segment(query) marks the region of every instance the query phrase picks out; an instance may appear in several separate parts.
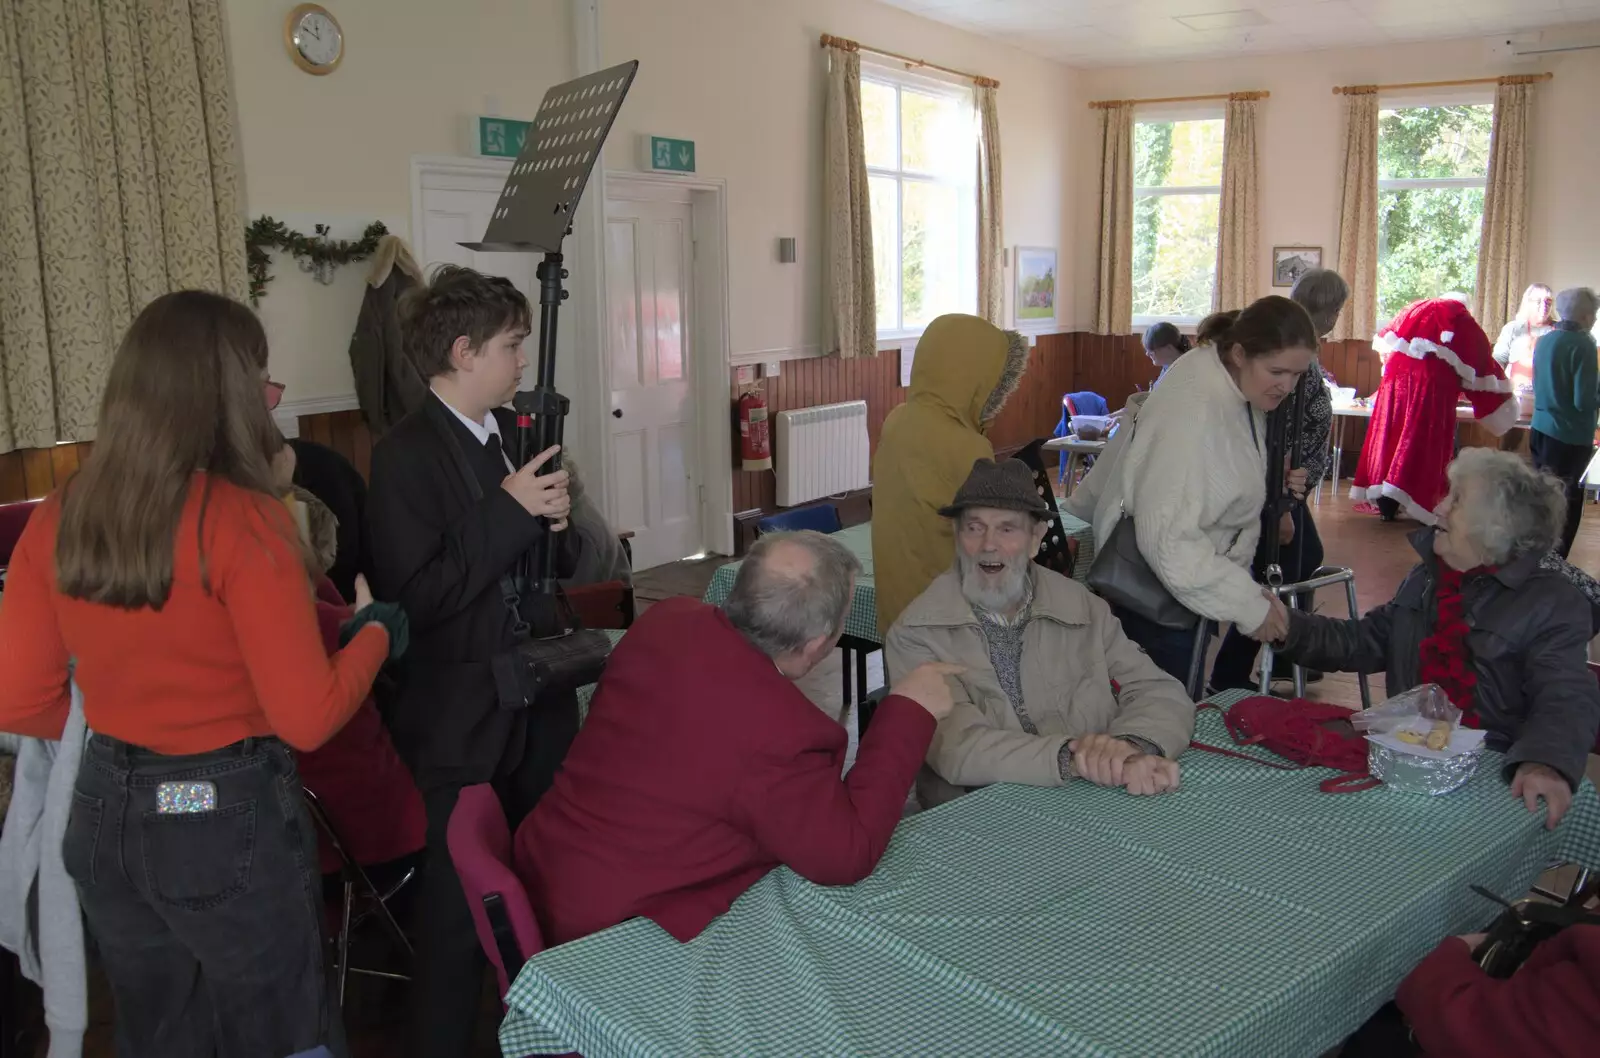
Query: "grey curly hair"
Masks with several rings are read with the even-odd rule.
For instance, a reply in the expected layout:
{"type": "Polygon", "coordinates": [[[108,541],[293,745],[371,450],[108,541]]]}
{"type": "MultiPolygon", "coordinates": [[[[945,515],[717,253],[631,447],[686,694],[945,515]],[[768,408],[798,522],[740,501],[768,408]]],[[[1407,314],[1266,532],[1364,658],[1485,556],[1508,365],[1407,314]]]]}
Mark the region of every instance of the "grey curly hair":
{"type": "Polygon", "coordinates": [[[1464,448],[1447,470],[1453,494],[1458,500],[1463,486],[1470,481],[1478,487],[1477,500],[1465,521],[1452,516],[1452,531],[1463,531],[1490,564],[1500,565],[1529,553],[1549,553],[1558,539],[1565,519],[1566,501],[1561,481],[1540,471],[1515,454],[1484,448],[1464,448]]]}

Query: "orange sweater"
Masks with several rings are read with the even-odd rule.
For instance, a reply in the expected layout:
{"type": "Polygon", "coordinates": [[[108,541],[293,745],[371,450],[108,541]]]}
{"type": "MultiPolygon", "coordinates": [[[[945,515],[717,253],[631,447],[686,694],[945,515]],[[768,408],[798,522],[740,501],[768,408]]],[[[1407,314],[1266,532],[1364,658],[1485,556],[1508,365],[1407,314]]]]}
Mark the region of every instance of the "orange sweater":
{"type": "Polygon", "coordinates": [[[0,604],[0,730],[59,739],[69,707],[69,659],[73,659],[90,729],[168,755],[205,752],[249,737],[276,735],[297,749],[315,749],[337,732],[362,702],[388,652],[388,633],[378,624],[368,624],[333,658],[324,651],[310,583],[285,509],[274,500],[215,479],[205,517],[205,555],[210,594],[201,585],[198,527],[205,475],[196,475],[177,530],[172,589],[164,608],[131,611],[65,597],[56,590],[54,555],[61,496],[53,495],[34,512],[15,550],[0,604]]]}

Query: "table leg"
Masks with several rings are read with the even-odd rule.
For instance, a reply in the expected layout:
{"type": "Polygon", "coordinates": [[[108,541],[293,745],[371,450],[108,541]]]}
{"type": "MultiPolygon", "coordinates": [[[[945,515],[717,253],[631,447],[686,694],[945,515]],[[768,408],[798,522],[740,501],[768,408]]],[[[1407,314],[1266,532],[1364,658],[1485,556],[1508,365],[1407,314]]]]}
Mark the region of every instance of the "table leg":
{"type": "Polygon", "coordinates": [[[841,711],[846,711],[851,703],[851,664],[852,650],[847,645],[840,648],[841,654],[842,691],[841,711]]]}
{"type": "Polygon", "coordinates": [[[855,701],[857,706],[866,701],[868,694],[868,654],[864,651],[856,651],[856,696],[855,701]]]}
{"type": "Polygon", "coordinates": [[[1348,416],[1339,416],[1339,423],[1336,433],[1336,441],[1333,451],[1332,476],[1332,498],[1337,499],[1337,490],[1341,475],[1343,443],[1349,418],[1348,416]]]}

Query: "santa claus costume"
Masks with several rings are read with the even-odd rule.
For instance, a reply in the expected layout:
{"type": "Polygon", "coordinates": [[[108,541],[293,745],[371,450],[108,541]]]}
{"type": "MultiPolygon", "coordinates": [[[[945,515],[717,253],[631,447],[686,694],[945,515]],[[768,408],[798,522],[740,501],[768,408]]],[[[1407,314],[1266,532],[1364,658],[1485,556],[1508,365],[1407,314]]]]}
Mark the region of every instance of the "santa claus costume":
{"type": "Polygon", "coordinates": [[[1467,395],[1476,421],[1497,436],[1505,434],[1517,421],[1518,406],[1501,366],[1493,359],[1491,342],[1461,301],[1441,298],[1419,301],[1403,311],[1374,338],[1374,348],[1387,357],[1381,383],[1373,399],[1371,418],[1350,498],[1373,503],[1385,497],[1395,502],[1404,514],[1426,525],[1437,524],[1436,509],[1448,492],[1446,469],[1453,456],[1459,394],[1467,395]]]}

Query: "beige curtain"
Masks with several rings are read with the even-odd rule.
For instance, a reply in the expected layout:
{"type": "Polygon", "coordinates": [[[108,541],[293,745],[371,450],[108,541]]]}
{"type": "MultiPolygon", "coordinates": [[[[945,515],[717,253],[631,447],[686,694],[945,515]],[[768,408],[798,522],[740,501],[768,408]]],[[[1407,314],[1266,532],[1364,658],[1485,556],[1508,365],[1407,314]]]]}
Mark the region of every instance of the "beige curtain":
{"type": "Polygon", "coordinates": [[[243,298],[247,292],[243,206],[220,0],[0,0],[0,451],[91,439],[108,364],[130,319],[151,299],[174,289],[200,287],[243,298]]]}
{"type": "Polygon", "coordinates": [[[1476,284],[1475,314],[1487,332],[1494,333],[1517,314],[1521,299],[1525,272],[1524,252],[1527,236],[1529,171],[1528,154],[1534,87],[1525,76],[1501,78],[1496,94],[1476,284]]]}
{"type": "Polygon", "coordinates": [[[1258,282],[1258,172],[1256,127],[1257,105],[1262,93],[1235,93],[1229,97],[1225,117],[1223,167],[1220,194],[1218,240],[1213,309],[1243,308],[1254,300],[1258,282]]]}
{"type": "Polygon", "coordinates": [[[1001,155],[996,83],[977,79],[975,93],[979,132],[978,192],[978,315],[998,326],[1004,326],[1003,224],[1001,155]]]}
{"type": "Polygon", "coordinates": [[[876,294],[870,205],[861,110],[860,58],[858,52],[834,46],[828,49],[829,62],[825,134],[825,211],[826,215],[825,286],[829,303],[824,315],[826,349],[844,358],[875,354],[877,337],[876,294]]]}
{"type": "Polygon", "coordinates": [[[1099,104],[1102,165],[1100,173],[1100,250],[1096,289],[1096,330],[1103,334],[1127,334],[1132,330],[1132,203],[1133,199],[1132,104],[1125,102],[1099,104]]]}
{"type": "Polygon", "coordinates": [[[1377,200],[1378,163],[1377,159],[1378,99],[1376,86],[1343,89],[1344,121],[1343,171],[1336,269],[1349,285],[1350,295],[1331,338],[1369,340],[1376,334],[1378,223],[1377,200]]]}

